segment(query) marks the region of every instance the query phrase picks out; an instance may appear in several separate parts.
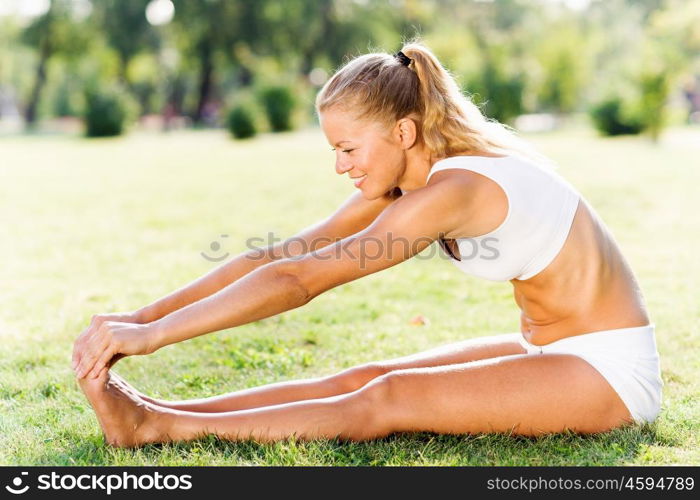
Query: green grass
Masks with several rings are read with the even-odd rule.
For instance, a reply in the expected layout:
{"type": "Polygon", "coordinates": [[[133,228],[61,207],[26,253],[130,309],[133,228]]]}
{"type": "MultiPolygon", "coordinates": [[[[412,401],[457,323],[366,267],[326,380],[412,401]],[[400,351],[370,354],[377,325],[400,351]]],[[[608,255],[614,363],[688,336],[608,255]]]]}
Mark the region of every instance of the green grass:
{"type": "MultiPolygon", "coordinates": [[[[272,233],[282,239],[327,215],[356,188],[333,172],[333,155],[320,132],[313,130],[260,138],[241,143],[230,141],[224,132],[181,132],[165,135],[135,134],[119,139],[87,140],[75,137],[12,137],[0,139],[0,262],[0,464],[70,465],[91,464],[128,465],[202,465],[206,464],[331,465],[547,465],[700,464],[698,393],[700,292],[699,277],[700,222],[696,211],[700,172],[699,129],[674,129],[656,146],[640,138],[597,139],[591,132],[579,129],[530,137],[542,150],[561,163],[560,172],[577,187],[605,219],[640,281],[656,328],[665,386],[663,410],[657,423],[587,437],[570,434],[531,439],[492,435],[476,436],[396,435],[374,443],[346,444],[335,441],[299,442],[292,440],[274,444],[229,443],[211,438],[184,444],[149,446],[135,451],[106,448],[94,415],[75,383],[69,366],[72,343],[94,313],[135,309],[202,275],[216,265],[199,256],[216,240],[231,254],[245,249],[245,238],[272,233]]],[[[508,283],[494,283],[466,276],[444,259],[413,260],[332,290],[302,308],[274,317],[165,348],[150,356],[124,359],[117,370],[138,388],[158,397],[171,399],[201,397],[277,381],[328,374],[357,363],[411,353],[459,339],[519,331],[519,317],[508,283]],[[418,313],[429,317],[430,325],[414,326],[408,321],[418,313]]]]}

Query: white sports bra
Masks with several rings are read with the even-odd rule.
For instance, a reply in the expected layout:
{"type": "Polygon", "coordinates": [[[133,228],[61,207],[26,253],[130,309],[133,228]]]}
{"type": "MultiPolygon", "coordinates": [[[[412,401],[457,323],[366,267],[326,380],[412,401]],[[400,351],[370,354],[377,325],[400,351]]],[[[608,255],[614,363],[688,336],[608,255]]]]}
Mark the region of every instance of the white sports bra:
{"type": "Polygon", "coordinates": [[[454,168],[469,170],[485,176],[497,183],[505,193],[508,201],[508,212],[501,225],[489,233],[475,237],[455,239],[459,250],[459,260],[454,256],[442,238],[439,243],[452,262],[465,273],[495,281],[526,280],[541,272],[556,256],[564,245],[579,203],[580,194],[570,183],[554,171],[517,156],[495,157],[473,156],[454,156],[435,162],[427,178],[439,171],[454,168]]]}

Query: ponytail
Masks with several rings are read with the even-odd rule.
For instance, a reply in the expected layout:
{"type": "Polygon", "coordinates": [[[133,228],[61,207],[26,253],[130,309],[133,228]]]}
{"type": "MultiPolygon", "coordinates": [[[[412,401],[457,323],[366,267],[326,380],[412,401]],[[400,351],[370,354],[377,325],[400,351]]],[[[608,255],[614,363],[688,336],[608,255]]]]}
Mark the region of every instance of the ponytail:
{"type": "Polygon", "coordinates": [[[353,59],[334,74],[317,95],[316,102],[317,114],[334,106],[351,112],[359,119],[375,120],[388,126],[405,117],[415,118],[425,146],[437,159],[467,153],[487,153],[520,156],[551,167],[553,163],[516,135],[512,129],[494,120],[486,118],[479,109],[460,89],[454,77],[441,64],[435,55],[422,43],[414,41],[405,44],[401,50],[411,60],[408,65],[391,55],[378,53],[366,54],[353,59]]]}

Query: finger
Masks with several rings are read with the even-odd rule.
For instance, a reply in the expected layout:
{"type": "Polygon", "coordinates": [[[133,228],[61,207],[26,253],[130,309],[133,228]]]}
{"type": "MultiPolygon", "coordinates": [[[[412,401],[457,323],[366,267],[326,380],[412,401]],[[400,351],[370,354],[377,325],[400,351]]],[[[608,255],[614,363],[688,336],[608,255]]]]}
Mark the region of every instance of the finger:
{"type": "Polygon", "coordinates": [[[107,364],[113,355],[114,348],[110,345],[102,354],[97,361],[88,376],[88,378],[97,378],[100,374],[103,369],[106,368],[107,364]]]}
{"type": "Polygon", "coordinates": [[[84,377],[92,368],[96,359],[97,359],[97,355],[90,353],[86,353],[81,359],[80,363],[76,371],[76,377],[80,379],[84,377]]]}
{"type": "MultiPolygon", "coordinates": [[[[87,333],[86,331],[74,344],[72,366],[75,371],[83,360],[83,358],[90,347],[89,339],[87,333]]],[[[91,334],[93,332],[88,332],[91,334]]]]}
{"type": "Polygon", "coordinates": [[[98,379],[103,377],[109,369],[106,365],[99,373],[97,377],[98,379]]]}
{"type": "Polygon", "coordinates": [[[83,344],[83,342],[87,328],[77,337],[75,341],[73,346],[72,357],[71,365],[73,370],[78,366],[80,359],[80,350],[83,344]]]}
{"type": "Polygon", "coordinates": [[[79,338],[74,344],[72,355],[72,359],[71,366],[75,370],[80,363],[82,357],[84,353],[86,343],[85,343],[84,339],[79,338]]]}
{"type": "Polygon", "coordinates": [[[82,378],[91,371],[95,363],[103,352],[109,345],[109,341],[107,337],[102,337],[100,343],[96,345],[93,342],[93,346],[89,346],[88,349],[81,358],[80,364],[77,371],[77,377],[82,378]]]}
{"type": "MultiPolygon", "coordinates": [[[[111,329],[111,323],[104,321],[98,327],[94,328],[89,337],[84,342],[85,347],[79,350],[78,368],[76,370],[76,375],[79,379],[87,376],[89,378],[96,374],[99,374],[99,370],[108,363],[115,354],[119,348],[119,344],[111,329]],[[102,357],[108,358],[102,361],[102,357]]],[[[115,362],[125,355],[122,355],[113,361],[115,362]]]]}
{"type": "Polygon", "coordinates": [[[96,331],[94,318],[92,322],[86,329],[84,329],[75,341],[74,346],[71,366],[74,371],[80,363],[83,350],[86,344],[96,331]]]}
{"type": "Polygon", "coordinates": [[[80,363],[84,354],[85,344],[81,339],[78,339],[74,345],[71,365],[73,370],[76,370],[80,363]]]}

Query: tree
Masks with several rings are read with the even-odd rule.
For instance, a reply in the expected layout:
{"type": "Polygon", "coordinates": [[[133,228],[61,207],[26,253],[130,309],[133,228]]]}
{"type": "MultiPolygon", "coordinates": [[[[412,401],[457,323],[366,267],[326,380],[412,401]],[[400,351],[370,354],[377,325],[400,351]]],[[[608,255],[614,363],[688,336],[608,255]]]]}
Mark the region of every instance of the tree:
{"type": "Polygon", "coordinates": [[[259,30],[259,10],[264,8],[264,1],[254,2],[243,0],[209,0],[203,1],[175,0],[175,16],[173,21],[182,52],[194,60],[197,70],[197,97],[194,110],[191,114],[194,122],[199,125],[204,121],[206,108],[214,97],[217,66],[222,59],[231,61],[235,56],[233,48],[239,39],[249,37],[256,38],[263,35],[259,30]]]}
{"type": "Polygon", "coordinates": [[[94,7],[93,18],[100,27],[110,46],[119,54],[120,68],[119,72],[122,83],[129,84],[128,71],[129,63],[135,55],[144,50],[153,50],[158,47],[158,39],[157,34],[146,18],[145,11],[150,0],[100,0],[93,2],[94,7]]]}
{"type": "Polygon", "coordinates": [[[570,113],[577,110],[582,92],[586,82],[589,78],[589,54],[591,50],[585,38],[575,24],[571,22],[560,22],[550,26],[538,41],[535,52],[540,74],[537,91],[538,100],[541,108],[558,113],[570,113]]]}
{"type": "Polygon", "coordinates": [[[24,115],[27,128],[33,128],[37,120],[37,111],[43,90],[47,81],[48,65],[51,58],[57,55],[62,54],[69,58],[76,57],[83,52],[87,44],[88,37],[87,30],[81,28],[80,24],[73,21],[70,0],[53,0],[47,12],[33,21],[25,30],[22,35],[22,40],[28,45],[36,49],[38,53],[38,61],[34,81],[31,88],[24,115]]]}

